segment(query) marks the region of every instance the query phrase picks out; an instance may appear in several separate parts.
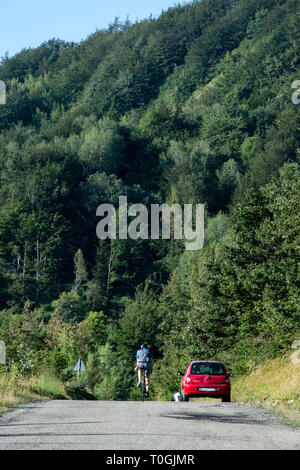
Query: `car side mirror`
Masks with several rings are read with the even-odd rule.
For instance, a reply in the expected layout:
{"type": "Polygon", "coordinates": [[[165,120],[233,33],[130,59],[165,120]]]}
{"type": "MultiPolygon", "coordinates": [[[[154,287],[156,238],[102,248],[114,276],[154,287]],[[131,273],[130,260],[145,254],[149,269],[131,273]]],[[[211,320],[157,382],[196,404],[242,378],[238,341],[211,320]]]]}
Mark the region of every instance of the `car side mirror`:
{"type": "Polygon", "coordinates": [[[178,371],[177,374],[179,376],[183,376],[184,374],[182,372],[178,371]]]}
{"type": "Polygon", "coordinates": [[[232,373],[228,373],[228,374],[231,378],[233,375],[232,373]]]}

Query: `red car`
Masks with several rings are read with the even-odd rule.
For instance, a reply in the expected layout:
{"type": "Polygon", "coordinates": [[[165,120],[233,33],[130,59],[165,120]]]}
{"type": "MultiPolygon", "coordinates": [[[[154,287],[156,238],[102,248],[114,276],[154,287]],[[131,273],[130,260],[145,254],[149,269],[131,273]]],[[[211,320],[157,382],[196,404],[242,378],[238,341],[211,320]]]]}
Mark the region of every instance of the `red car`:
{"type": "Polygon", "coordinates": [[[180,385],[182,401],[188,402],[190,398],[195,398],[208,397],[221,398],[223,402],[230,402],[231,398],[231,389],[230,378],[232,374],[228,373],[223,363],[215,361],[192,361],[187,368],[185,373],[178,372],[178,375],[183,376],[180,385]]]}

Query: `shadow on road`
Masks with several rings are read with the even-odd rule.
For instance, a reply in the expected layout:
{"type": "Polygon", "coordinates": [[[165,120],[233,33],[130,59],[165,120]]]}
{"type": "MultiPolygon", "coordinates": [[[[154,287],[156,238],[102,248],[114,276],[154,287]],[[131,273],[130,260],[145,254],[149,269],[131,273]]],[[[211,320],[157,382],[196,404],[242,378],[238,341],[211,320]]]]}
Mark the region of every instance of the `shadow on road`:
{"type": "Polygon", "coordinates": [[[185,420],[213,421],[215,422],[237,424],[254,424],[252,425],[266,424],[265,420],[253,419],[249,415],[240,413],[237,415],[232,414],[228,415],[224,415],[203,413],[197,413],[199,414],[191,413],[177,413],[179,414],[161,415],[159,416],[172,419],[185,420]]]}

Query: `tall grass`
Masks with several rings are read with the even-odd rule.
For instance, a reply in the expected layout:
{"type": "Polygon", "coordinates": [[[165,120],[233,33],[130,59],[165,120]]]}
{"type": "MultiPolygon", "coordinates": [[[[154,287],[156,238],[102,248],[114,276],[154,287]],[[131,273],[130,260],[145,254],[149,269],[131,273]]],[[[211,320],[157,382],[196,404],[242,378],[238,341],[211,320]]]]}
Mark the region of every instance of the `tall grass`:
{"type": "Polygon", "coordinates": [[[37,376],[26,377],[14,374],[10,372],[6,372],[2,370],[0,373],[0,414],[13,408],[23,403],[33,402],[49,398],[66,398],[66,394],[64,388],[63,383],[58,380],[50,371],[46,371],[37,376]]]}
{"type": "Polygon", "coordinates": [[[289,355],[285,355],[284,357],[268,360],[261,364],[250,373],[233,381],[232,386],[232,392],[233,400],[253,404],[277,412],[294,424],[300,426],[300,364],[293,364],[289,355]]]}

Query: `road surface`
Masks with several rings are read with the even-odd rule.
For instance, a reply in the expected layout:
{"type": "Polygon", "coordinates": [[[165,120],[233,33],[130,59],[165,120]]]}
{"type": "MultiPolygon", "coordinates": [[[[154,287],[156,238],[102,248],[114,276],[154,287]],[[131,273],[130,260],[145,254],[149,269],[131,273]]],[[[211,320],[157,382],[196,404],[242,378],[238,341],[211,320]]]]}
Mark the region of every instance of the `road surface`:
{"type": "Polygon", "coordinates": [[[29,404],[7,413],[0,418],[0,450],[178,450],[300,450],[300,429],[285,425],[279,422],[277,418],[258,409],[235,403],[209,402],[153,402],[74,401],[54,400],[29,404]]]}

